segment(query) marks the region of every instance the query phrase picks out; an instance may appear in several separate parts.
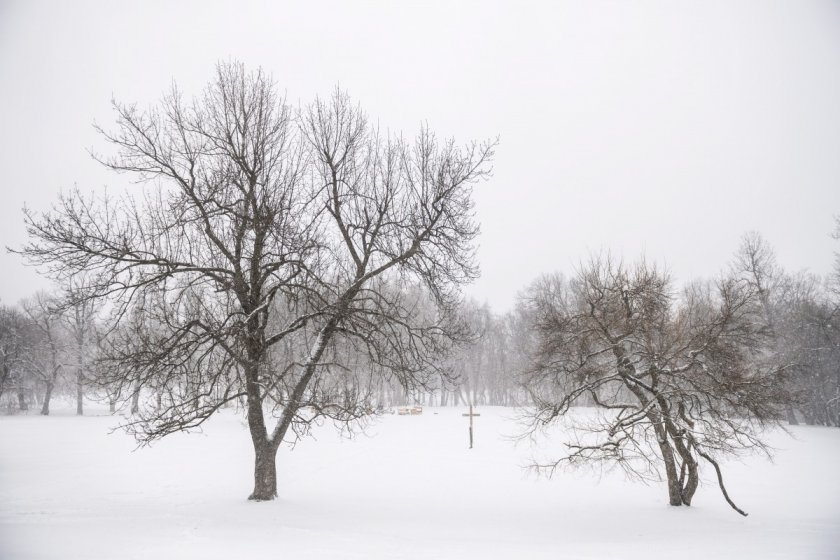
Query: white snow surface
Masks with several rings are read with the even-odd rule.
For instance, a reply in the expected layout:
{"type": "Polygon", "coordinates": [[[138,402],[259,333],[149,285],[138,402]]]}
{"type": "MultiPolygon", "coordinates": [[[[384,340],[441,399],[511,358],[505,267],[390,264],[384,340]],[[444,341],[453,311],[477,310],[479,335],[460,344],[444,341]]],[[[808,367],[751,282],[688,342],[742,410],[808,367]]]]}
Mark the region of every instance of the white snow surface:
{"type": "Polygon", "coordinates": [[[201,433],[174,435],[142,450],[123,432],[108,433],[120,419],[103,413],[76,418],[69,409],[45,418],[34,415],[0,417],[0,560],[79,559],[410,559],[709,559],[840,559],[840,429],[792,427],[792,437],[779,430],[769,436],[777,451],[773,464],[757,456],[726,464],[724,473],[732,498],[751,515],[745,519],[727,507],[708,468],[692,507],[668,507],[665,485],[629,483],[621,472],[561,471],[550,480],[523,469],[535,452],[527,442],[517,444],[506,437],[517,432],[513,409],[482,407],[475,421],[476,448],[467,449],[467,419],[462,408],[426,409],[421,416],[384,415],[363,435],[347,440],[326,425],[292,449],[284,445],[278,455],[279,499],[259,504],[245,500],[252,487],[253,453],[244,420],[229,410],[212,419],[201,433]]]}

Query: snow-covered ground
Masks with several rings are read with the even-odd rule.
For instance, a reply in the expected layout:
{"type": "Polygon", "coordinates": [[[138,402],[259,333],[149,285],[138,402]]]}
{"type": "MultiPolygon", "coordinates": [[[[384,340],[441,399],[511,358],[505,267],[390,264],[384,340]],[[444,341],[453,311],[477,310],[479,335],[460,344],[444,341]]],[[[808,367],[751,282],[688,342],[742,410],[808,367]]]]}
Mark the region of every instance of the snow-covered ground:
{"type": "Polygon", "coordinates": [[[422,416],[386,416],[364,435],[346,441],[326,427],[292,450],[282,447],[278,457],[280,499],[265,504],[246,501],[252,485],[252,448],[243,421],[229,412],[218,416],[200,434],[176,435],[136,452],[133,440],[120,432],[108,434],[117,419],[108,415],[75,417],[69,411],[62,414],[0,417],[0,556],[3,560],[70,559],[384,559],[418,558],[441,559],[640,559],[677,558],[840,559],[840,429],[793,428],[794,439],[780,432],[770,437],[777,450],[775,464],[753,457],[726,466],[727,485],[735,501],[751,515],[745,519],[728,508],[707,471],[693,508],[667,507],[665,487],[626,482],[621,473],[561,472],[550,481],[523,470],[533,452],[524,444],[516,445],[504,436],[517,431],[509,409],[482,408],[476,422],[476,448],[467,450],[467,420],[460,409],[426,409],[422,416]]]}

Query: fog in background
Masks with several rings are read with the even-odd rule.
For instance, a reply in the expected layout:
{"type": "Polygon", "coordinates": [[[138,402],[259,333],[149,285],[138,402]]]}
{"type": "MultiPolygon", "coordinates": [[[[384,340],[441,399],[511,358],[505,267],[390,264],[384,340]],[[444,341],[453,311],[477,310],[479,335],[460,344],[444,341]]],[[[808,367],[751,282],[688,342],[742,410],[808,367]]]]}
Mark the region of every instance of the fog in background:
{"type": "MultiPolygon", "coordinates": [[[[110,98],[146,105],[157,100],[174,78],[187,94],[197,93],[211,77],[217,60],[237,59],[269,72],[295,105],[329,93],[337,84],[348,91],[382,127],[412,136],[425,120],[436,133],[462,141],[500,136],[493,179],[476,190],[477,212],[483,228],[478,255],[483,275],[466,293],[502,311],[513,304],[516,292],[542,271],[572,269],[591,251],[608,249],[632,259],[641,254],[668,266],[678,281],[711,274],[725,266],[745,230],[759,230],[776,251],[781,266],[826,274],[840,243],[828,237],[840,208],[840,2],[606,2],[494,3],[314,2],[308,3],[0,2],[0,241],[15,248],[26,240],[20,208],[46,209],[62,188],[123,190],[129,178],[108,173],[89,157],[87,149],[107,149],[91,127],[93,122],[111,126],[110,98]]],[[[9,304],[48,284],[15,255],[0,253],[0,299],[9,304]]]]}

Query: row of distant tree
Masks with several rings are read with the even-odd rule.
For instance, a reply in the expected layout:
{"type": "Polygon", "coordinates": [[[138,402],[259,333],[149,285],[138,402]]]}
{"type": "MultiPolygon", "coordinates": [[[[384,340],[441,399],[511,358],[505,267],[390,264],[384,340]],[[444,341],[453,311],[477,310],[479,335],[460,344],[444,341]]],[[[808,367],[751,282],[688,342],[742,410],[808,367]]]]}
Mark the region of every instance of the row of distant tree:
{"type": "MultiPolygon", "coordinates": [[[[6,412],[36,408],[43,414],[49,414],[51,399],[56,395],[75,398],[77,414],[83,414],[85,399],[107,402],[112,412],[119,409],[137,413],[141,394],[158,406],[165,390],[150,381],[145,391],[140,381],[129,387],[103,372],[104,366],[96,360],[106,333],[115,338],[135,335],[124,325],[116,330],[110,326],[101,306],[92,301],[72,297],[82,288],[70,285],[51,293],[40,292],[14,306],[0,305],[0,397],[6,412]]],[[[791,424],[840,426],[840,270],[824,278],[809,273],[790,273],[778,266],[771,247],[756,233],[746,235],[726,274],[737,276],[753,290],[761,312],[758,316],[769,351],[784,369],[789,401],[784,406],[785,419],[791,424]]],[[[366,378],[369,387],[367,407],[373,408],[415,403],[444,406],[468,404],[502,406],[533,404],[533,379],[541,364],[534,340],[538,337],[537,318],[549,301],[546,294],[554,293],[605,266],[624,270],[625,265],[602,257],[582,267],[576,278],[555,274],[542,276],[521,292],[515,309],[499,315],[487,305],[467,300],[458,311],[465,327],[460,340],[445,361],[445,375],[434,377],[426,386],[405,388],[395,379],[366,378]]],[[[695,282],[680,294],[662,271],[651,272],[662,284],[663,294],[679,303],[704,284],[695,282]]],[[[344,348],[343,366],[367,371],[371,367],[365,356],[344,348]]],[[[140,305],[128,313],[136,323],[144,313],[140,305]]],[[[418,296],[416,304],[431,307],[431,303],[418,296]]],[[[577,404],[594,404],[585,398],[577,404]]]]}
{"type": "Polygon", "coordinates": [[[96,353],[95,347],[101,322],[95,301],[77,302],[68,306],[73,300],[76,287],[71,284],[61,293],[38,292],[16,306],[0,305],[0,402],[7,412],[16,410],[25,411],[36,405],[42,415],[48,415],[53,397],[57,395],[67,396],[71,395],[76,399],[76,414],[83,415],[85,396],[91,397],[93,384],[92,369],[96,353]]]}

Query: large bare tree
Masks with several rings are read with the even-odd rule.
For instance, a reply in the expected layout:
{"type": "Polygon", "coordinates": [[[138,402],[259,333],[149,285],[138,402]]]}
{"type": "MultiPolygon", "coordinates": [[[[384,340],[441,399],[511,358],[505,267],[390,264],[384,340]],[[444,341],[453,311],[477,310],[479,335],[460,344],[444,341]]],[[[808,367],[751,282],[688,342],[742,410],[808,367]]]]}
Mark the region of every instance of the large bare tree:
{"type": "Polygon", "coordinates": [[[671,506],[690,505],[698,486],[701,460],[714,468],[723,495],[733,508],[745,515],[730,498],[724,485],[719,458],[748,450],[768,451],[761,437],[761,428],[775,424],[787,398],[783,370],[768,358],[760,294],[747,282],[729,276],[712,283],[696,283],[680,294],[675,294],[667,276],[643,261],[631,267],[600,256],[582,268],[573,281],[551,275],[534,284],[523,299],[538,338],[529,382],[536,405],[532,429],[561,420],[576,404],[596,407],[597,415],[574,415],[570,421],[568,454],[543,466],[552,471],[560,465],[594,461],[617,465],[635,477],[665,477],[671,506]]]}
{"type": "Polygon", "coordinates": [[[370,368],[408,384],[423,384],[438,371],[434,356],[444,350],[458,326],[451,317],[461,284],[475,276],[472,243],[478,231],[472,212],[471,186],[488,175],[494,143],[458,145],[440,141],[425,127],[412,142],[371,127],[362,111],[341,92],[296,111],[286,104],[263,71],[247,72],[240,63],[221,64],[203,95],[188,103],[176,88],[148,111],[116,102],[117,127],[102,134],[117,149],[114,156],[99,158],[104,164],[145,184],[141,193],[117,198],[65,194],[51,213],[25,215],[31,240],[22,251],[30,261],[59,278],[86,274],[91,297],[111,299],[115,324],[103,349],[99,367],[112,386],[122,384],[124,396],[146,386],[160,397],[154,405],[143,406],[130,427],[142,442],[200,425],[226,402],[244,400],[255,453],[254,501],[277,496],[276,451],[291,429],[298,433],[320,416],[348,422],[371,412],[352,368],[361,354],[370,368]],[[417,313],[419,297],[405,286],[418,286],[438,304],[431,312],[417,313]]]}

